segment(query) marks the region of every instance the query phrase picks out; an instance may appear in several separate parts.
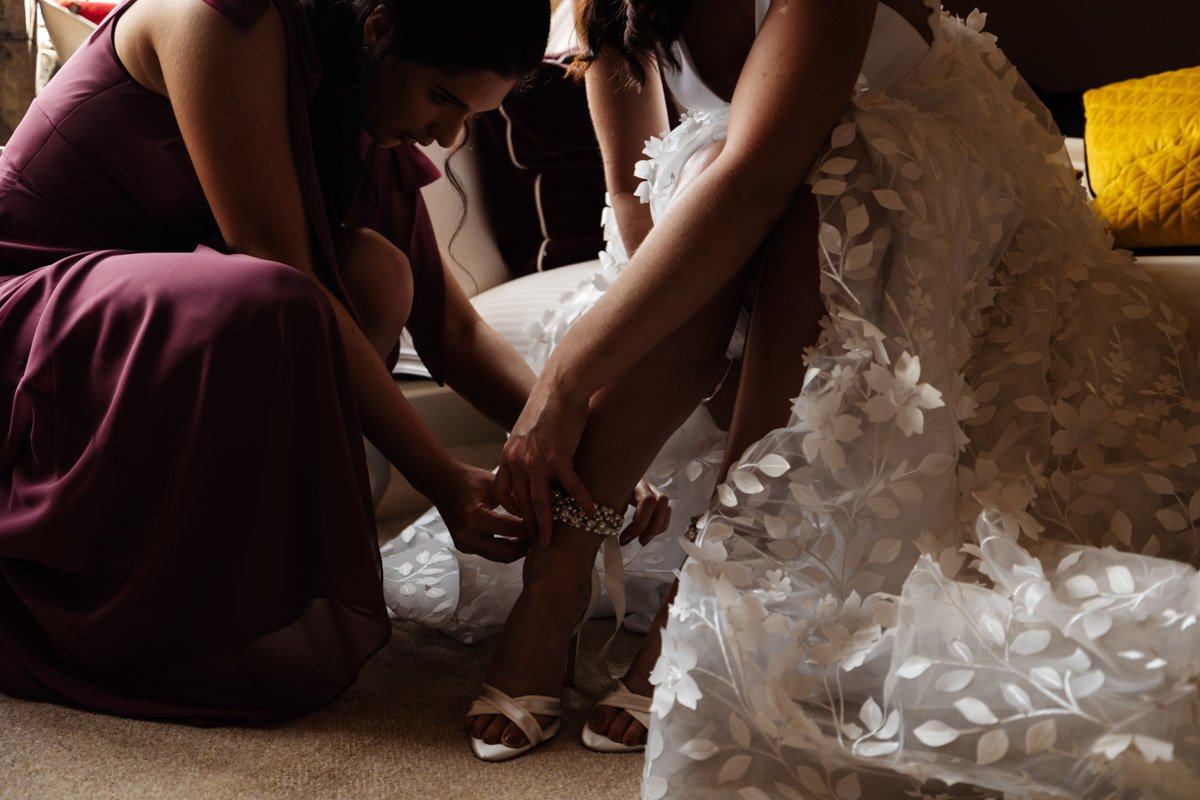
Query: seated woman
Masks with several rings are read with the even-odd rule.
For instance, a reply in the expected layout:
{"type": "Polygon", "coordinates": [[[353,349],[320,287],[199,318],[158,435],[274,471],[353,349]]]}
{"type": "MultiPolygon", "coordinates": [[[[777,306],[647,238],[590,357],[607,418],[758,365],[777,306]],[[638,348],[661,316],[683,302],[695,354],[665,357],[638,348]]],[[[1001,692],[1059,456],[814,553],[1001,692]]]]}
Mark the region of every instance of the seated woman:
{"type": "Polygon", "coordinates": [[[493,692],[516,696],[472,723],[478,742],[519,752],[544,717],[520,696],[556,692],[568,634],[585,602],[588,570],[618,502],[672,429],[707,395],[727,401],[731,458],[693,543],[674,599],[618,688],[591,719],[584,742],[597,749],[647,748],[646,797],[857,797],[860,772],[888,772],[897,784],[874,793],[894,797],[930,777],[1028,796],[1186,796],[1200,781],[1195,654],[1200,651],[1198,552],[1200,385],[1179,317],[1091,214],[1048,114],[972,15],[965,23],[912,0],[679,0],[591,0],[580,8],[581,31],[592,56],[587,81],[621,234],[633,256],[602,297],[559,340],[506,447],[496,486],[509,509],[537,522],[539,542],[526,559],[525,584],[487,678],[493,692]],[[657,70],[688,114],[635,168],[643,140],[668,123],[657,70]],[[652,222],[634,198],[649,200],[652,222]]]}
{"type": "Polygon", "coordinates": [[[421,423],[389,374],[388,359],[406,323],[432,370],[501,424],[512,424],[534,380],[523,360],[480,320],[441,263],[418,189],[437,175],[413,143],[455,144],[469,115],[494,107],[541,61],[550,24],[547,1],[419,0],[131,0],[116,10],[35,101],[0,160],[0,407],[9,421],[0,443],[0,690],[118,714],[208,721],[265,719],[309,711],[334,699],[390,636],[363,449],[363,435],[444,512],[459,548],[505,562],[523,555],[520,521],[494,509],[491,474],[456,462],[421,423]]]}

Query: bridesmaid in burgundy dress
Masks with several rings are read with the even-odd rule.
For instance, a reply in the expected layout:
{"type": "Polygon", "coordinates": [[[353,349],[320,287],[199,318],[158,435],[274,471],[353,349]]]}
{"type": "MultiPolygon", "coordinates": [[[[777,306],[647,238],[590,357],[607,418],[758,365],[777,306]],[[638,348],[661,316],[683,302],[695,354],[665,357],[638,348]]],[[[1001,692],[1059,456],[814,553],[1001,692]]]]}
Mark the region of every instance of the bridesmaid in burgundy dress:
{"type": "Polygon", "coordinates": [[[445,513],[460,549],[498,560],[516,560],[525,544],[492,535],[521,536],[520,521],[490,509],[491,475],[454,461],[419,421],[391,378],[386,361],[406,321],[430,369],[503,425],[514,422],[534,378],[526,366],[474,313],[454,281],[446,279],[417,189],[437,175],[413,142],[455,143],[469,114],[493,108],[541,58],[549,28],[547,0],[130,0],[112,14],[34,103],[0,159],[0,412],[9,422],[0,432],[0,691],[126,715],[209,721],[267,719],[310,711],[334,699],[389,637],[362,441],[364,434],[445,513]]]}

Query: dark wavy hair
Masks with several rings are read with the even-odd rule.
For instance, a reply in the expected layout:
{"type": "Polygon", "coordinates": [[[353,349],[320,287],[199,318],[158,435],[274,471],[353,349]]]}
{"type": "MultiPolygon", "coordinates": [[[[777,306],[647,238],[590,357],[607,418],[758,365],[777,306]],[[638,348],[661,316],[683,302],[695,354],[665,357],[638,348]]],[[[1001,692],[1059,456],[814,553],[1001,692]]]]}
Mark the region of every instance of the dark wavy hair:
{"type": "Polygon", "coordinates": [[[575,60],[574,69],[581,73],[596,59],[604,48],[609,48],[621,56],[626,79],[632,84],[642,87],[647,79],[645,61],[652,57],[657,63],[680,67],[671,46],[680,38],[683,24],[692,5],[692,0],[579,0],[576,10],[576,26],[584,52],[575,60]]]}
{"type": "MultiPolygon", "coordinates": [[[[388,56],[457,74],[484,71],[521,81],[532,75],[542,60],[548,38],[550,17],[549,0],[302,0],[323,72],[320,85],[309,107],[310,128],[317,170],[331,226],[336,228],[342,222],[352,200],[355,178],[359,173],[360,102],[363,95],[376,79],[379,66],[388,56]],[[369,53],[367,74],[360,75],[358,63],[364,22],[378,5],[385,6],[392,20],[392,34],[369,53]]],[[[446,173],[461,198],[462,189],[452,171],[446,173]]]]}

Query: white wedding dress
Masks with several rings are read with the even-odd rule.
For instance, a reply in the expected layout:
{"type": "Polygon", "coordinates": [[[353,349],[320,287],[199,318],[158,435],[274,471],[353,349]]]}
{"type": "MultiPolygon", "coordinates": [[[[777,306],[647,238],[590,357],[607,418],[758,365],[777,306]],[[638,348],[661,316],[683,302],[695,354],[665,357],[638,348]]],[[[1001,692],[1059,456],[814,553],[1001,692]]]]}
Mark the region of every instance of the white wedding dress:
{"type": "MultiPolygon", "coordinates": [[[[654,676],[656,691],[643,790],[645,798],[834,798],[923,796],[936,797],[930,779],[1012,797],[1200,798],[1200,579],[1197,575],[1200,509],[1200,385],[1182,319],[1126,254],[1118,252],[1088,206],[1048,113],[982,29],[982,13],[961,21],[935,13],[933,47],[915,57],[902,19],[881,4],[864,78],[809,177],[819,203],[823,295],[829,315],[817,346],[803,355],[808,371],[790,423],[749,448],[721,488],[686,565],[654,676]]],[[[691,155],[725,134],[724,105],[689,114],[640,167],[655,214],[668,213],[674,181],[691,155]]]]}
{"type": "MultiPolygon", "coordinates": [[[[1200,798],[1200,539],[1200,384],[1181,318],[1127,254],[1116,252],[1078,184],[1050,115],[985,33],[982,13],[961,21],[935,10],[931,48],[896,14],[881,4],[859,87],[809,177],[819,202],[822,291],[828,314],[819,343],[801,357],[809,370],[790,423],[750,448],[713,495],[721,436],[700,410],[674,436],[650,470],[676,501],[671,534],[628,558],[634,607],[650,614],[683,549],[689,553],[658,665],[643,792],[645,798],[784,798],[931,797],[983,793],[1013,797],[1200,798]],[[715,496],[695,545],[674,536],[715,496]]],[[[497,630],[519,590],[520,571],[457,554],[436,517],[427,515],[385,551],[385,588],[393,611],[470,639],[497,630]]],[[[682,46],[683,71],[667,77],[689,112],[670,134],[650,142],[639,173],[656,219],[666,213],[689,158],[725,137],[728,109],[697,77],[682,46]]],[[[627,259],[609,215],[610,241],[601,272],[547,317],[534,361],[539,363],[619,273],[627,259]]]]}

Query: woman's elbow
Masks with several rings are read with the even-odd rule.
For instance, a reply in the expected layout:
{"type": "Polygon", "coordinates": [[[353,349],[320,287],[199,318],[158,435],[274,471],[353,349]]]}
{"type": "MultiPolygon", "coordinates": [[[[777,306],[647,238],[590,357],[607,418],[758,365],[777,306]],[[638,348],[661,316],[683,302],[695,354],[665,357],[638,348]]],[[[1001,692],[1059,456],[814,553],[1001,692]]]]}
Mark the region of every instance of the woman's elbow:
{"type": "Polygon", "coordinates": [[[727,145],[713,164],[734,188],[733,193],[739,205],[745,212],[769,217],[781,215],[796,201],[797,196],[807,191],[806,182],[811,164],[789,163],[787,159],[776,160],[761,157],[763,150],[757,150],[757,155],[727,145]]]}

